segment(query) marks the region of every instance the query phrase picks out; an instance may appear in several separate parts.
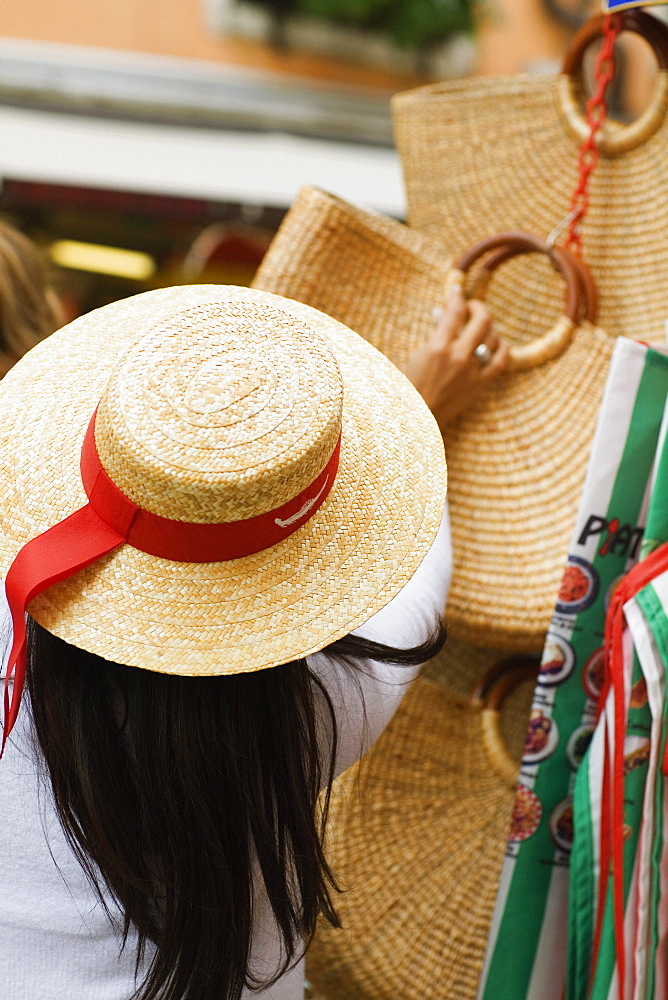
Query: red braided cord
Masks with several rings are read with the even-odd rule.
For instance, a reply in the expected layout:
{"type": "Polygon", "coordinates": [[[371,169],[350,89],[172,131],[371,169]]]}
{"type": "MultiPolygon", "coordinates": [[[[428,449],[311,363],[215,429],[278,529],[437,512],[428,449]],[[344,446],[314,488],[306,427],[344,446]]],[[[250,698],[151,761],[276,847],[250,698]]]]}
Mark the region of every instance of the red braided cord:
{"type": "Polygon", "coordinates": [[[595,90],[586,105],[586,119],[590,129],[589,135],[580,148],[578,163],[579,181],[572,196],[570,207],[570,219],[565,244],[567,248],[581,256],[582,250],[580,225],[589,207],[589,183],[591,175],[597,165],[599,156],[597,141],[597,134],[605,122],[608,112],[606,93],[615,71],[614,45],[622,26],[622,16],[618,14],[606,14],[603,21],[603,43],[596,60],[595,69],[595,90]]]}

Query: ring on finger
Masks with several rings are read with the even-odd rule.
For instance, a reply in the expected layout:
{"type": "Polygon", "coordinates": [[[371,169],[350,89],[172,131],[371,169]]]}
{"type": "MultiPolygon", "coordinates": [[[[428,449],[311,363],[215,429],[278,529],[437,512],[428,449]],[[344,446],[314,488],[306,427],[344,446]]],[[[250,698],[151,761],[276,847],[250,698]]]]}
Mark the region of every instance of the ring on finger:
{"type": "Polygon", "coordinates": [[[473,352],[473,356],[477,359],[482,367],[484,367],[489,364],[493,353],[490,347],[486,343],[482,343],[477,346],[473,352]]]}

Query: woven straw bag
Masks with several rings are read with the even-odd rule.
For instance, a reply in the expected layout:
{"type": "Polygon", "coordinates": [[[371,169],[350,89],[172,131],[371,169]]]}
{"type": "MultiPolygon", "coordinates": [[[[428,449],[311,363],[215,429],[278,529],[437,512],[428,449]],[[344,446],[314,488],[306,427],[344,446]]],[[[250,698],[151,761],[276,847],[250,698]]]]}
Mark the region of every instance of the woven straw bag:
{"type": "MultiPolygon", "coordinates": [[[[585,321],[570,330],[571,342],[548,362],[502,375],[447,431],[446,438],[455,570],[446,616],[454,636],[483,647],[539,653],[551,617],[586,469],[589,449],[613,343],[600,329],[585,321]]],[[[346,203],[314,188],[303,189],[284,221],[255,278],[254,286],[303,301],[348,324],[402,367],[411,351],[433,330],[433,307],[441,305],[451,262],[431,239],[397,222],[346,203]]],[[[537,302],[524,319],[524,331],[543,336],[563,309],[563,279],[556,303],[537,302]]],[[[500,266],[490,285],[489,297],[503,275],[515,261],[500,266]]]]}
{"type": "MultiPolygon", "coordinates": [[[[542,76],[522,75],[470,79],[429,85],[393,97],[394,135],[403,166],[410,223],[456,256],[481,237],[506,229],[528,230],[545,238],[566,215],[577,177],[578,150],[587,130],[580,106],[582,56],[601,28],[597,18],[575,40],[560,74],[542,76]]],[[[645,113],[629,127],[609,121],[600,142],[601,157],[590,181],[590,207],[581,228],[585,255],[600,293],[600,324],[610,336],[623,335],[648,341],[663,341],[668,308],[665,277],[668,266],[668,188],[665,183],[665,165],[668,159],[668,28],[651,15],[632,10],[623,12],[624,28],[641,34],[650,42],[658,60],[655,93],[645,113]]],[[[498,332],[514,342],[526,340],[533,308],[540,317],[560,300],[562,286],[550,268],[518,259],[502,270],[489,293],[488,302],[497,322],[498,332]]]]}
{"type": "Polygon", "coordinates": [[[454,697],[427,680],[416,681],[373,751],[335,782],[328,826],[328,857],[345,892],[337,904],[342,923],[340,930],[321,922],[307,954],[307,975],[317,990],[333,1000],[428,1000],[435,997],[451,1000],[474,1000],[482,965],[513,805],[515,784],[535,677],[533,669],[522,667],[496,677],[491,689],[466,700],[454,697]],[[516,683],[521,682],[499,713],[499,701],[516,683]]]}

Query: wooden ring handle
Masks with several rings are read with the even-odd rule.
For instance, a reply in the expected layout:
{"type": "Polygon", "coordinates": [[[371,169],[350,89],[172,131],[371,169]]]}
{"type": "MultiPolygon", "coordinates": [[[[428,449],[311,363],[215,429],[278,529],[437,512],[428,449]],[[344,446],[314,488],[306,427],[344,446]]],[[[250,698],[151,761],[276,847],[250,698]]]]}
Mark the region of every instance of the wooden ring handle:
{"type": "Polygon", "coordinates": [[[508,371],[528,370],[546,362],[560,354],[570,342],[580,314],[580,285],[571,255],[556,255],[541,238],[522,232],[510,231],[486,238],[473,246],[460,257],[446,278],[446,289],[454,284],[463,284],[467,270],[481,257],[496,249],[513,249],[515,254],[538,252],[547,254],[566,280],[566,310],[552,328],[528,344],[511,346],[509,352],[508,371]]]}
{"type": "Polygon", "coordinates": [[[471,695],[471,700],[474,705],[499,708],[504,698],[524,679],[528,676],[537,676],[541,663],[541,657],[537,654],[525,654],[521,653],[505,657],[493,663],[475,685],[471,695]]]}
{"type": "MultiPolygon", "coordinates": [[[[620,12],[622,31],[630,31],[643,37],[653,49],[658,65],[656,88],[650,103],[641,116],[631,123],[611,130],[604,126],[599,133],[597,143],[599,151],[605,155],[614,156],[625,153],[647,141],[662,124],[668,112],[668,27],[655,17],[637,9],[620,12]]],[[[597,16],[588,21],[576,36],[565,57],[558,83],[558,89],[562,113],[566,123],[574,138],[580,143],[587,139],[590,128],[581,110],[578,92],[578,80],[581,74],[583,56],[589,44],[602,34],[603,16],[597,16]]]]}
{"type": "Polygon", "coordinates": [[[518,775],[518,764],[509,753],[502,735],[500,711],[504,700],[520,683],[537,677],[540,667],[540,657],[522,656],[514,656],[503,660],[494,665],[477,686],[472,697],[473,704],[481,706],[481,725],[483,746],[491,764],[504,781],[514,789],[518,775]]]}
{"type": "MultiPolygon", "coordinates": [[[[618,16],[621,18],[621,31],[628,31],[639,35],[647,41],[653,50],[660,70],[668,70],[668,30],[658,18],[636,9],[622,11],[618,16]]],[[[574,38],[564,58],[561,72],[575,78],[581,73],[584,54],[591,43],[603,35],[604,15],[597,15],[586,22],[574,38]]]]}
{"type": "Polygon", "coordinates": [[[576,272],[583,302],[582,318],[592,324],[596,324],[598,313],[598,290],[594,279],[589,268],[585,262],[565,247],[553,246],[552,253],[559,258],[567,255],[576,272]]]}

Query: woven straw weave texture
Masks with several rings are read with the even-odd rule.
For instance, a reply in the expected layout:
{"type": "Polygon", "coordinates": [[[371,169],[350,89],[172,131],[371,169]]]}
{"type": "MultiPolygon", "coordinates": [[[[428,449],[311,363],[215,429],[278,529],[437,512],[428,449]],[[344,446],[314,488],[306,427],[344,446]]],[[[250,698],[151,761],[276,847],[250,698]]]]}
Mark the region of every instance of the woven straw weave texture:
{"type": "MultiPolygon", "coordinates": [[[[444,691],[429,681],[417,680],[389,726],[370,754],[335,782],[329,825],[328,856],[345,891],[338,905],[343,928],[333,929],[322,921],[307,954],[307,975],[318,991],[333,1000],[475,1000],[514,800],[513,784],[499,774],[481,744],[481,709],[444,691]]],[[[518,688],[510,714],[511,741],[516,755],[521,753],[533,684],[518,688]]]]}
{"type": "Polygon", "coordinates": [[[265,668],[317,650],[369,618],[401,589],[427,552],[440,525],[446,484],[442,442],[435,421],[414,389],[381,354],[346,327],[306,306],[248,289],[201,285],[154,291],[116,303],[78,319],[35,348],[5,377],[0,388],[0,569],[4,575],[21,545],[87,503],[78,468],[82,439],[99,401],[96,435],[100,456],[117,485],[135,502],[164,517],[187,521],[239,520],[271,510],[297,494],[324,468],[338,437],[343,409],[341,460],[333,488],[316,514],[286,539],[253,555],[219,562],[182,563],[158,558],[126,545],[35,598],[29,610],[40,623],[66,641],[120,663],[171,673],[218,674],[265,668]]]}
{"type": "MultiPolygon", "coordinates": [[[[484,237],[512,229],[527,231],[545,238],[566,215],[578,177],[578,151],[582,138],[573,122],[582,126],[572,79],[562,74],[494,77],[434,84],[394,96],[392,104],[396,144],[402,161],[410,226],[428,235],[448,252],[456,256],[484,237]]],[[[665,165],[668,155],[665,71],[658,72],[658,91],[643,130],[634,129],[631,148],[625,150],[627,127],[609,122],[599,161],[590,181],[590,206],[582,226],[583,251],[600,293],[600,326],[611,336],[623,335],[648,341],[663,341],[666,317],[665,275],[668,264],[668,193],[665,182],[665,165]]],[[[547,264],[520,257],[499,272],[487,296],[499,333],[513,342],[525,342],[547,311],[555,315],[562,297],[562,284],[547,264]]]]}
{"type": "MultiPolygon", "coordinates": [[[[454,552],[454,576],[447,609],[447,620],[455,636],[481,646],[514,651],[540,652],[552,612],[575,518],[613,342],[603,331],[584,322],[576,329],[570,346],[553,360],[532,369],[501,375],[445,433],[454,552]]],[[[433,308],[441,304],[449,260],[432,240],[394,221],[358,208],[314,188],[303,189],[284,221],[255,278],[255,286],[306,302],[352,327],[399,366],[433,329],[433,308]]],[[[542,334],[563,311],[563,286],[557,305],[538,301],[525,318],[525,333],[542,334]]],[[[494,274],[492,289],[505,268],[494,274]]]]}

